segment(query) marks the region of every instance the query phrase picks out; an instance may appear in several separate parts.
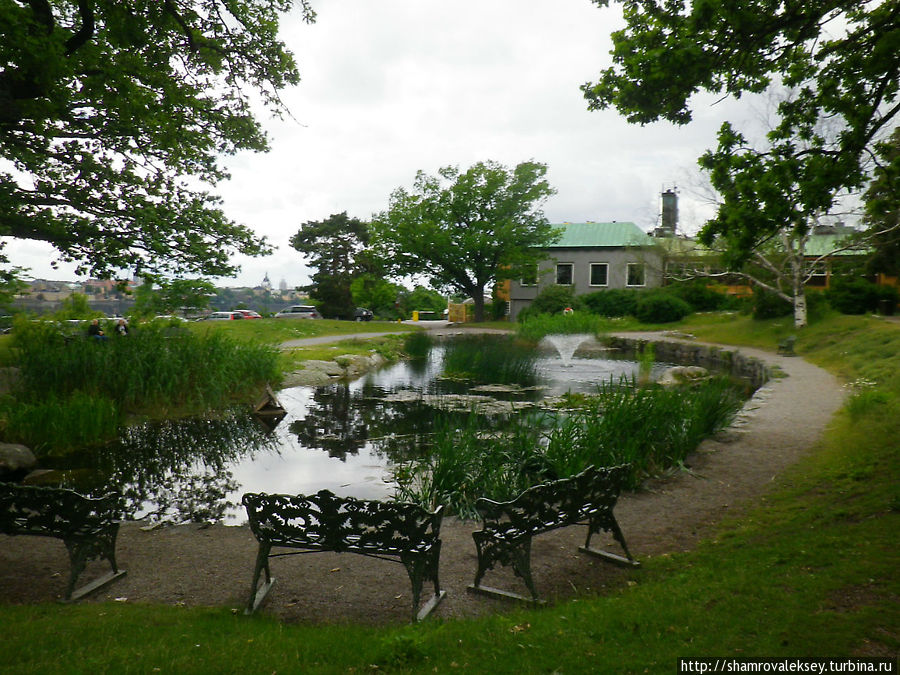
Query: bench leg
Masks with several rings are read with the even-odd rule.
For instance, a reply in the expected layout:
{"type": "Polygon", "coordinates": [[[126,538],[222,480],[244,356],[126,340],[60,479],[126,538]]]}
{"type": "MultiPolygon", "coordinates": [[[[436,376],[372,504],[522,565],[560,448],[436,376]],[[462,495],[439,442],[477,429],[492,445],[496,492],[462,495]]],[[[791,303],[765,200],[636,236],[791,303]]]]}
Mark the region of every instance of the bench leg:
{"type": "Polygon", "coordinates": [[[411,580],[413,600],[412,609],[412,622],[418,622],[427,617],[437,606],[447,593],[440,588],[438,575],[440,548],[439,541],[426,558],[419,556],[412,558],[401,558],[411,580]],[[420,609],[419,608],[422,588],[426,579],[432,580],[434,588],[434,593],[430,600],[420,609]]]}
{"type": "Polygon", "coordinates": [[[275,579],[271,577],[268,559],[271,546],[260,544],[252,580],[250,596],[248,604],[245,610],[245,615],[249,615],[254,613],[264,601],[275,582],[275,579]],[[260,588],[259,585],[260,574],[265,571],[265,584],[260,588]]]}
{"type": "Polygon", "coordinates": [[[528,602],[540,603],[531,572],[530,563],[531,537],[525,537],[515,542],[511,542],[496,540],[488,536],[479,536],[482,532],[473,532],[476,546],[478,561],[478,569],[473,583],[468,588],[473,591],[489,595],[520,600],[528,602]],[[511,566],[515,575],[522,579],[531,594],[531,598],[482,585],[481,581],[488,570],[493,568],[496,563],[511,566]]]}
{"type": "Polygon", "coordinates": [[[63,540],[69,554],[70,568],[70,574],[62,602],[73,602],[123,576],[126,572],[118,569],[115,557],[115,532],[111,538],[101,536],[94,540],[88,541],[81,541],[63,540]],[[75,588],[78,578],[84,570],[88,561],[102,556],[111,565],[111,572],[79,588],[75,588]]]}
{"type": "Polygon", "coordinates": [[[71,592],[71,594],[63,602],[74,602],[125,575],[128,571],[124,570],[117,570],[109,573],[71,592]]]}
{"type": "Polygon", "coordinates": [[[618,565],[634,567],[639,567],[640,563],[631,555],[619,526],[613,515],[611,513],[601,520],[589,522],[588,531],[584,546],[579,547],[579,551],[587,553],[618,565]],[[610,531],[616,541],[622,548],[625,554],[625,557],[606,551],[590,547],[590,541],[593,534],[602,530],[610,531]]]}

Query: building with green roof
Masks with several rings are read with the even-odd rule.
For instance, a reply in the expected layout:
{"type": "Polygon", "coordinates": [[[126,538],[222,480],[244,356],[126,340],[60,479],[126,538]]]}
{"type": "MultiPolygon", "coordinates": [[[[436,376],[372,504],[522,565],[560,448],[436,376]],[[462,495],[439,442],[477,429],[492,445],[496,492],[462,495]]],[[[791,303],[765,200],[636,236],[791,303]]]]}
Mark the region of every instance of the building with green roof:
{"type": "Polygon", "coordinates": [[[654,239],[633,223],[613,221],[553,224],[562,232],[556,242],[546,248],[547,258],[539,264],[532,277],[510,281],[509,287],[510,317],[514,321],[520,311],[529,305],[544,288],[554,284],[572,287],[576,295],[609,289],[659,287],[662,283],[662,257],[654,239]]]}

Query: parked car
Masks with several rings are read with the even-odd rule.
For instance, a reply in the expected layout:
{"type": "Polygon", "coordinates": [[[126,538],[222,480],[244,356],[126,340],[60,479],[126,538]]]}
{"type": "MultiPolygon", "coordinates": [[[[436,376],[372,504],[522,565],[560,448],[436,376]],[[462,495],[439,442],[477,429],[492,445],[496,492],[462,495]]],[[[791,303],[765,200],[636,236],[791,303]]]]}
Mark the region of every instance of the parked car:
{"type": "Polygon", "coordinates": [[[373,317],[373,314],[371,310],[364,308],[356,308],[354,313],[354,317],[355,321],[371,321],[373,317]]]}
{"type": "Polygon", "coordinates": [[[274,318],[312,319],[321,319],[322,317],[314,305],[299,305],[286,308],[276,313],[274,318]]]}
{"type": "Polygon", "coordinates": [[[205,317],[205,320],[239,320],[244,318],[242,314],[238,312],[230,311],[218,311],[212,313],[205,317]]]}
{"type": "Polygon", "coordinates": [[[233,311],[242,314],[244,319],[262,319],[262,316],[258,313],[254,311],[250,310],[243,309],[231,310],[233,311]]]}

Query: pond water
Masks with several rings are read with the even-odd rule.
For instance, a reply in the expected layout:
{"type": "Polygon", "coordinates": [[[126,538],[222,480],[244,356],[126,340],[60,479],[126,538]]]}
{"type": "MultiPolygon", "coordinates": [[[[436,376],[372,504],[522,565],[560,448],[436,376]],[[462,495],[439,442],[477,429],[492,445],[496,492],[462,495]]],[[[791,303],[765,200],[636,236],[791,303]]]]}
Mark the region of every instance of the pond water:
{"type": "MultiPolygon", "coordinates": [[[[520,388],[481,386],[441,378],[443,347],[435,346],[426,360],[395,363],[349,383],[335,383],[321,387],[293,387],[276,392],[286,414],[282,419],[264,423],[245,412],[235,412],[216,419],[192,419],[130,427],[117,444],[66,458],[47,479],[84,491],[102,492],[107,486],[118,486],[126,498],[126,518],[173,522],[219,520],[232,525],[247,521],[239,499],[244,492],[311,493],[327,488],[340,495],[364,498],[386,498],[392,495],[391,466],[416,455],[416,432],[428,427],[438,405],[470,411],[474,406],[488,413],[531,408],[567,392],[594,393],[600,383],[638,376],[639,363],[595,354],[585,358],[562,356],[547,344],[538,361],[539,380],[536,386],[520,388]]],[[[670,364],[656,363],[650,377],[658,377],[670,364]]]]}

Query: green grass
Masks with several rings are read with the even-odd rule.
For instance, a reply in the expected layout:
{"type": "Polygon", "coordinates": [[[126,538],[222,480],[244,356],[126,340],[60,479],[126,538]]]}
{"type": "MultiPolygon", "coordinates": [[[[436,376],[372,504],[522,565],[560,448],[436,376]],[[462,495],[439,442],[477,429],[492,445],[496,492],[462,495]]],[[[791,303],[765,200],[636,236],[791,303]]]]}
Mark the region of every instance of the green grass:
{"type": "MultiPolygon", "coordinates": [[[[712,537],[692,551],[643,560],[643,569],[627,573],[630,582],[602,597],[590,597],[538,610],[515,609],[477,620],[442,620],[436,616],[420,625],[379,627],[282,625],[262,615],[248,619],[223,610],[114,604],[0,606],[0,622],[5,628],[0,663],[4,673],[272,673],[456,672],[475,673],[673,673],[679,656],[896,656],[900,650],[900,583],[897,576],[898,476],[900,325],[863,317],[833,317],[816,324],[799,335],[798,351],[849,381],[870,379],[865,398],[856,398],[835,418],[823,440],[809,457],[773,483],[773,492],[752,509],[719,526],[712,537]]],[[[765,321],[752,325],[739,318],[724,322],[691,320],[674,327],[704,339],[774,348],[783,327],[765,321]]]]}
{"type": "Polygon", "coordinates": [[[199,333],[214,332],[223,332],[239,340],[262,342],[266,344],[277,344],[291,340],[315,337],[346,335],[364,332],[404,332],[422,330],[417,327],[396,322],[379,321],[359,322],[331,320],[262,319],[260,320],[226,321],[200,321],[187,324],[191,330],[199,333]]]}

